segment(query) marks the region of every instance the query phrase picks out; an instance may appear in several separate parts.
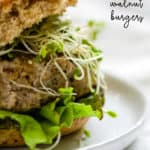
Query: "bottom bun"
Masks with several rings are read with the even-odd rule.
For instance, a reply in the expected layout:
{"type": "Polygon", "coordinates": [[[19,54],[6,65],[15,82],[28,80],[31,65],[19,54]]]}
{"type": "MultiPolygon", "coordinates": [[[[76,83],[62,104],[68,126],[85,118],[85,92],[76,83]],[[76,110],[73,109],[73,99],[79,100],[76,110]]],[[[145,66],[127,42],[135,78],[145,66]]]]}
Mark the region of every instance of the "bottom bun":
{"type": "MultiPolygon", "coordinates": [[[[22,136],[21,135],[20,131],[18,129],[12,128],[10,129],[0,129],[0,147],[14,147],[25,146],[25,144],[22,136]]],[[[88,120],[88,118],[80,118],[82,119],[78,119],[74,120],[73,125],[72,124],[71,128],[63,128],[61,129],[61,133],[63,136],[66,135],[70,134],[79,130],[85,125],[88,120]]]]}
{"type": "Polygon", "coordinates": [[[63,128],[61,129],[61,133],[62,135],[66,135],[70,134],[79,130],[85,125],[88,120],[88,118],[79,118],[81,119],[77,119],[73,122],[73,126],[72,124],[71,128],[63,128]]]}

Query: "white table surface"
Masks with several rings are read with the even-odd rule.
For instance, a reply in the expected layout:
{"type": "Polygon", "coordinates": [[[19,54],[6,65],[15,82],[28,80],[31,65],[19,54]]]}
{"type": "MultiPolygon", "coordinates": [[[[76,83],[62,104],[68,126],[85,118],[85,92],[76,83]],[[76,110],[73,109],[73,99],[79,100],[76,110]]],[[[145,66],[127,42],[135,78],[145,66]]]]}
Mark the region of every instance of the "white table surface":
{"type": "MultiPolygon", "coordinates": [[[[104,52],[104,61],[102,66],[106,70],[115,74],[119,75],[129,81],[132,82],[138,86],[145,96],[147,100],[147,104],[150,111],[150,97],[149,99],[150,93],[150,0],[143,0],[144,4],[143,9],[120,9],[119,11],[127,14],[131,14],[138,13],[144,16],[144,20],[142,24],[138,23],[131,23],[128,29],[124,29],[122,26],[122,23],[119,23],[110,21],[110,13],[111,9],[109,5],[110,0],[80,0],[76,8],[72,8],[68,10],[71,17],[75,23],[84,23],[90,19],[102,20],[106,22],[106,25],[97,42],[96,41],[97,46],[101,48],[104,52]]],[[[127,150],[150,150],[150,119],[149,115],[150,113],[148,110],[147,116],[144,127],[140,135],[137,139],[127,150]]],[[[136,1],[138,0],[133,0],[136,1]]]]}

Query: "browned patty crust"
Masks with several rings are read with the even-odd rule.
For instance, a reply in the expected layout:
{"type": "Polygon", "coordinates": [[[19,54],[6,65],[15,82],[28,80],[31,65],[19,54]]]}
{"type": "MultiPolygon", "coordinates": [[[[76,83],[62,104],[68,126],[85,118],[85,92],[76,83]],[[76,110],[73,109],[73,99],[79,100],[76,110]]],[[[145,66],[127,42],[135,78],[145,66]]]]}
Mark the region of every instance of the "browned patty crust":
{"type": "MultiPolygon", "coordinates": [[[[36,91],[29,88],[21,87],[18,86],[11,81],[15,81],[15,83],[32,87],[35,87],[39,89],[41,87],[40,80],[41,74],[46,66],[47,62],[46,60],[40,63],[35,62],[35,57],[28,55],[18,55],[20,56],[15,56],[15,58],[14,59],[10,61],[6,59],[0,59],[0,109],[12,110],[14,111],[21,112],[36,108],[40,108],[40,106],[47,103],[48,102],[53,100],[54,99],[50,96],[44,93],[40,93],[36,91]]],[[[73,87],[75,92],[77,93],[77,98],[78,98],[87,94],[91,92],[90,91],[87,80],[88,80],[86,76],[81,80],[75,80],[74,77],[74,72],[76,68],[76,66],[70,61],[61,56],[56,59],[56,61],[62,69],[63,71],[66,75],[68,79],[69,83],[69,87],[73,87]]],[[[61,88],[65,87],[66,83],[66,81],[54,63],[52,63],[48,66],[47,70],[42,78],[43,83],[48,87],[55,90],[56,92],[60,88],[61,88]]]]}
{"type": "Polygon", "coordinates": [[[76,0],[0,0],[0,47],[12,42],[14,38],[19,36],[22,31],[27,28],[29,28],[34,24],[39,23],[42,19],[47,17],[51,15],[57,14],[61,14],[65,11],[66,7],[73,5],[76,3],[76,0]]]}

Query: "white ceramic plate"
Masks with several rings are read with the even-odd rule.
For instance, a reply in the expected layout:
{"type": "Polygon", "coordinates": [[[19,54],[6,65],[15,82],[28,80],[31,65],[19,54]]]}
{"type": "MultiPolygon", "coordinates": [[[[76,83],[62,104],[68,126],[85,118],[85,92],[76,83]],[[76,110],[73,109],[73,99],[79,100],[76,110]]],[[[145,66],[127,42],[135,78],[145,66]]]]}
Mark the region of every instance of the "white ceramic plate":
{"type": "Polygon", "coordinates": [[[55,150],[73,150],[77,149],[82,150],[121,150],[125,148],[135,140],[140,132],[140,130],[143,124],[144,120],[144,115],[146,107],[146,104],[142,95],[139,90],[138,90],[133,86],[126,82],[122,80],[107,74],[106,76],[107,86],[108,84],[108,89],[106,92],[106,103],[105,108],[111,110],[115,111],[118,115],[117,119],[113,119],[105,115],[103,120],[101,121],[100,121],[95,118],[91,118],[88,122],[85,128],[89,130],[91,133],[91,137],[86,139],[87,140],[81,140],[81,132],[76,133],[72,135],[66,137],[62,139],[61,143],[59,145],[55,150]]]}

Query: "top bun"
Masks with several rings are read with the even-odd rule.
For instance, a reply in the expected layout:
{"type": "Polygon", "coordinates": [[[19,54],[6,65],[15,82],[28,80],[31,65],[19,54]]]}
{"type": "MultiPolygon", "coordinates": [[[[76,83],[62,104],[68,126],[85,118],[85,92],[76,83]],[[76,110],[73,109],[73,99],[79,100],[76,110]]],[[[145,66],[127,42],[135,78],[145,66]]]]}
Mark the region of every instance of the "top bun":
{"type": "Polygon", "coordinates": [[[39,23],[42,19],[47,17],[51,15],[60,14],[62,14],[68,6],[72,6],[75,5],[77,0],[0,0],[0,47],[4,46],[7,44],[12,42],[14,38],[15,38],[20,35],[20,34],[24,29],[32,27],[33,24],[39,23]]]}

